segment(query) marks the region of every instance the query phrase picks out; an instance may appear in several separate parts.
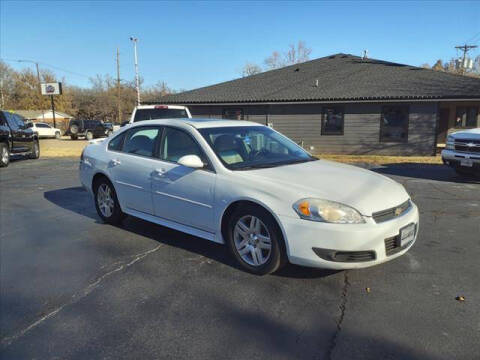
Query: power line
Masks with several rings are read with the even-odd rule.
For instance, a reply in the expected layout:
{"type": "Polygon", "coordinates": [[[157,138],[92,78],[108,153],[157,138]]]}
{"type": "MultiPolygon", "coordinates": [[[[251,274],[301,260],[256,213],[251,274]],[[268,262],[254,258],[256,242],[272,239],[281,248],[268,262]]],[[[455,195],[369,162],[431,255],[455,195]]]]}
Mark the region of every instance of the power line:
{"type": "Polygon", "coordinates": [[[1,60],[5,61],[14,62],[18,62],[20,63],[25,62],[37,64],[41,64],[41,65],[55,69],[63,72],[82,77],[89,79],[91,78],[91,76],[68,70],[57,66],[42,62],[38,61],[31,60],[25,59],[11,59],[1,58],[1,60]]]}

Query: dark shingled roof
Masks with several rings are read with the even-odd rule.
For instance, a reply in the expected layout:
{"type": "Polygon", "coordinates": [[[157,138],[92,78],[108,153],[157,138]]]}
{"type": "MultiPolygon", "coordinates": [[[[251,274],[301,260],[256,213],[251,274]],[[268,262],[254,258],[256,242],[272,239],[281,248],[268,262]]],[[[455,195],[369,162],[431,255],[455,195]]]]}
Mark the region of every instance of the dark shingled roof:
{"type": "Polygon", "coordinates": [[[359,57],[347,54],[338,54],[238,79],[163,97],[158,101],[168,104],[223,103],[285,102],[306,101],[339,101],[433,99],[480,99],[480,79],[452,74],[406,65],[372,59],[363,60],[359,57]],[[318,78],[318,87],[315,85],[318,78]]]}

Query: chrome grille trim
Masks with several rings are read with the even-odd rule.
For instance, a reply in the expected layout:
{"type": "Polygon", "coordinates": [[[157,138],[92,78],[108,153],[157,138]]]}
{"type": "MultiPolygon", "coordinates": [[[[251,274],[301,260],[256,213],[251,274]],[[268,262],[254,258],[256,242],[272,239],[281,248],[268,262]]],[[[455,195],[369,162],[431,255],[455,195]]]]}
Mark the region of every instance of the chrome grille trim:
{"type": "Polygon", "coordinates": [[[372,214],[372,217],[376,223],[380,223],[397,218],[397,217],[401,216],[407,212],[412,206],[411,202],[412,201],[408,200],[407,201],[395,207],[380,211],[376,212],[372,214]],[[397,215],[396,213],[397,208],[399,212],[397,215]]]}

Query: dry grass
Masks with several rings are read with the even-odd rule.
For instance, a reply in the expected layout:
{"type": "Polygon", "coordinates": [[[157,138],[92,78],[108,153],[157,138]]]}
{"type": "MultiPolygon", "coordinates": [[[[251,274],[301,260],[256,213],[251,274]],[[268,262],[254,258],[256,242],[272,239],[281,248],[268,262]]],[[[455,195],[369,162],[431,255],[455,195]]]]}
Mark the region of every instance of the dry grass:
{"type": "Polygon", "coordinates": [[[322,159],[340,162],[345,163],[358,163],[360,162],[380,165],[385,164],[409,163],[432,164],[442,164],[441,156],[392,156],[370,155],[343,155],[321,154],[316,155],[322,159]]]}
{"type": "MultiPolygon", "coordinates": [[[[345,163],[364,163],[377,164],[408,163],[433,164],[441,164],[442,162],[440,156],[427,156],[423,157],[415,156],[390,156],[368,155],[345,155],[317,154],[319,158],[345,163]]],[[[51,139],[40,140],[41,157],[80,157],[82,150],[89,142],[85,140],[71,140],[65,137],[59,140],[51,139]]]]}
{"type": "Polygon", "coordinates": [[[53,139],[40,139],[40,145],[41,157],[80,157],[82,151],[85,146],[88,145],[88,141],[84,140],[72,140],[69,138],[65,137],[59,140],[53,139]]]}

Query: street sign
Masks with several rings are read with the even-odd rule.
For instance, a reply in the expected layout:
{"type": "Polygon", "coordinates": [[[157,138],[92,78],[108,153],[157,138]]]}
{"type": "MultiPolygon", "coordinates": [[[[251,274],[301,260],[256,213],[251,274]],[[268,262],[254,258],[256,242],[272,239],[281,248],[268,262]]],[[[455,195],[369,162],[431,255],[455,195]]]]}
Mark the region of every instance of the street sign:
{"type": "Polygon", "coordinates": [[[54,83],[42,83],[41,86],[41,91],[42,95],[61,95],[62,93],[62,83],[60,82],[56,82],[54,83]]]}

